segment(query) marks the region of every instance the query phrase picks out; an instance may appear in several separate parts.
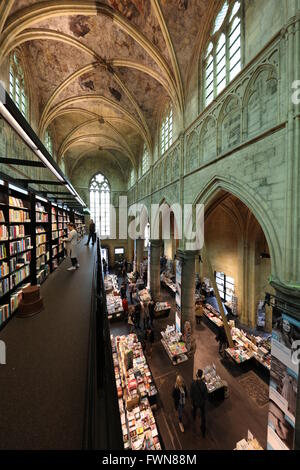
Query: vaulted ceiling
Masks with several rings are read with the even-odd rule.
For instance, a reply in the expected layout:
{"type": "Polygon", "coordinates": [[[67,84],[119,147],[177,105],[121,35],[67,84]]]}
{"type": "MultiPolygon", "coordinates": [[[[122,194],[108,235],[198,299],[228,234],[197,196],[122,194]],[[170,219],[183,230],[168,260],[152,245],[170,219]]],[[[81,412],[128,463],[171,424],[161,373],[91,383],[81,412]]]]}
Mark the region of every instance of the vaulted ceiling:
{"type": "Polygon", "coordinates": [[[103,1],[79,0],[46,0],[42,1],[28,0],[0,0],[0,58],[1,62],[16,46],[22,48],[30,75],[31,87],[38,101],[39,117],[39,132],[42,139],[46,128],[54,129],[58,161],[64,158],[71,173],[77,164],[76,160],[83,159],[96,151],[108,153],[123,173],[132,165],[136,170],[144,143],[148,146],[151,155],[162,104],[170,99],[178,116],[183,116],[189,75],[201,46],[207,37],[209,26],[222,0],[107,0],[103,1]]]}

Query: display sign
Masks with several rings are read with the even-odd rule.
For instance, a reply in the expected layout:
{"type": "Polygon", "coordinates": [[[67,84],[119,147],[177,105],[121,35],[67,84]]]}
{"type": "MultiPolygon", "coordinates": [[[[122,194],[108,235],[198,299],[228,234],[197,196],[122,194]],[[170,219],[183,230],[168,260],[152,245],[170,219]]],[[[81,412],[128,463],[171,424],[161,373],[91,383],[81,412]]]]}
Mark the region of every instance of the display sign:
{"type": "Polygon", "coordinates": [[[176,260],[176,306],[178,311],[181,311],[181,284],[182,268],[182,264],[180,260],[176,260]]]}
{"type": "Polygon", "coordinates": [[[114,252],[116,256],[117,255],[123,255],[125,253],[125,249],[123,248],[115,248],[114,252]]]}
{"type": "Polygon", "coordinates": [[[270,398],[268,422],[268,450],[293,450],[295,437],[295,422],[298,385],[299,363],[296,346],[299,345],[300,333],[300,322],[285,314],[274,309],[273,316],[272,351],[270,386],[270,398]]]}
{"type": "Polygon", "coordinates": [[[179,333],[181,333],[181,315],[176,310],[175,315],[175,323],[176,331],[179,333]]]}
{"type": "Polygon", "coordinates": [[[181,332],[181,290],[182,270],[182,263],[180,260],[176,260],[176,294],[175,298],[176,302],[176,314],[178,317],[178,321],[176,318],[176,328],[178,332],[181,332]],[[177,327],[177,323],[180,329],[178,331],[177,327]]]}

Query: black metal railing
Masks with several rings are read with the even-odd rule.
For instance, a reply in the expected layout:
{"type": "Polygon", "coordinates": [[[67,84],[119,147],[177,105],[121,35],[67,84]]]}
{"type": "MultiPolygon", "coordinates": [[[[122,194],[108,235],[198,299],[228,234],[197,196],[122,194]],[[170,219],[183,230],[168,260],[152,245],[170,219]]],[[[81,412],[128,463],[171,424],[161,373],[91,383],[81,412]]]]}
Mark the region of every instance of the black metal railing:
{"type": "Polygon", "coordinates": [[[87,377],[86,406],[86,414],[84,435],[83,442],[83,448],[87,450],[98,450],[109,449],[114,450],[123,449],[123,442],[114,372],[114,368],[112,354],[109,323],[107,312],[106,298],[101,256],[101,248],[99,238],[97,241],[97,258],[95,263],[91,305],[88,370],[87,377]]]}

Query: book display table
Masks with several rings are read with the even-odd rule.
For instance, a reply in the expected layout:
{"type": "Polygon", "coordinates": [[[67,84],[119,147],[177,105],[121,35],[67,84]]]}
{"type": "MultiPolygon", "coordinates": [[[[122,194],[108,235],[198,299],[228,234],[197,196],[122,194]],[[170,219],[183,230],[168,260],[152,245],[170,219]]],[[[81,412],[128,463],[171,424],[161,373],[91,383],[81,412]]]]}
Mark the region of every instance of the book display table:
{"type": "Polygon", "coordinates": [[[223,381],[217,373],[215,365],[210,365],[205,368],[203,372],[204,374],[204,380],[206,384],[208,390],[209,396],[214,397],[212,396],[217,396],[224,400],[225,396],[225,385],[223,381]]]}
{"type": "Polygon", "coordinates": [[[145,438],[150,444],[150,450],[161,450],[159,435],[153,412],[151,408],[157,401],[157,390],[154,383],[151,372],[148,366],[143,352],[142,347],[135,334],[129,334],[131,335],[118,337],[111,336],[114,367],[120,414],[123,435],[124,449],[143,450],[145,438]]]}
{"type": "Polygon", "coordinates": [[[169,316],[171,309],[171,305],[167,302],[157,302],[155,306],[154,315],[155,313],[155,318],[159,318],[163,317],[165,318],[169,316]]]}
{"type": "Polygon", "coordinates": [[[175,330],[175,325],[172,326],[168,325],[165,331],[161,331],[161,335],[162,337],[161,341],[173,365],[177,365],[188,360],[187,353],[187,349],[185,343],[181,340],[182,335],[175,330]]]}

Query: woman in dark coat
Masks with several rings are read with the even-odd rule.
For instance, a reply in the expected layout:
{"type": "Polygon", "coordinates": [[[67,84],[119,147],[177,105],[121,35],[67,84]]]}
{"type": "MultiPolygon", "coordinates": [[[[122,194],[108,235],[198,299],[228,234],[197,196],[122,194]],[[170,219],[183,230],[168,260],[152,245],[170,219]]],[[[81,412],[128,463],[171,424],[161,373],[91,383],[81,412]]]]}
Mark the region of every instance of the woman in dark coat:
{"type": "Polygon", "coordinates": [[[183,431],[184,433],[184,427],[182,421],[183,412],[187,397],[187,389],[183,380],[182,376],[178,375],[175,384],[172,395],[173,397],[175,409],[176,409],[178,413],[179,423],[179,427],[182,433],[183,431]]]}

